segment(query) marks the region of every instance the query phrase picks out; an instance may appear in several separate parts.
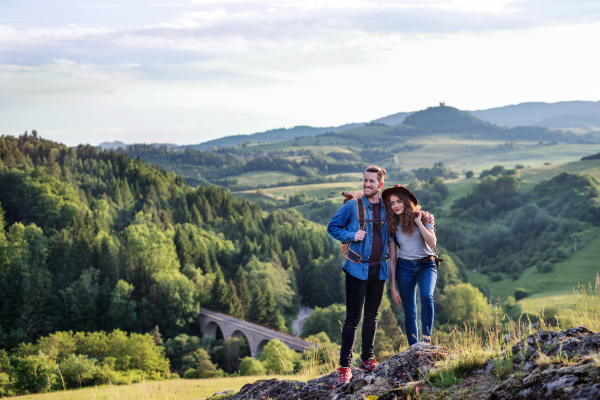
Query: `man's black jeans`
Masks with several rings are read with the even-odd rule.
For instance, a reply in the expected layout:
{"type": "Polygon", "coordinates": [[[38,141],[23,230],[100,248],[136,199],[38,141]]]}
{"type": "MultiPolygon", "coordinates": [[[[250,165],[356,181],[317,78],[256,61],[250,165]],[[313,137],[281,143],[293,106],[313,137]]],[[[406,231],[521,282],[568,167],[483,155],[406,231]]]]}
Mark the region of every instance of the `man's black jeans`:
{"type": "Polygon", "coordinates": [[[362,330],[362,353],[361,357],[362,361],[366,361],[374,355],[374,343],[377,326],[377,321],[385,285],[385,280],[379,280],[380,266],[370,266],[367,280],[361,280],[353,276],[346,272],[346,316],[342,331],[342,340],[340,354],[340,367],[350,367],[352,360],[352,351],[356,337],[356,332],[361,316],[364,304],[364,318],[362,330]]]}

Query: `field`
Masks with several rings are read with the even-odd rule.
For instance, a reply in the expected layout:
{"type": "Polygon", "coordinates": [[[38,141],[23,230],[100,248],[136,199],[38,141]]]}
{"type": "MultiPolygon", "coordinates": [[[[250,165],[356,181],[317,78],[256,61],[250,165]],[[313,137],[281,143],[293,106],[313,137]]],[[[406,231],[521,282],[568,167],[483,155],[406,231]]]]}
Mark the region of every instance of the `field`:
{"type": "Polygon", "coordinates": [[[107,385],[64,391],[57,391],[48,393],[13,397],[14,399],[23,400],[61,400],[65,399],[72,400],[120,399],[127,400],[132,399],[206,399],[218,392],[222,392],[226,390],[233,390],[237,391],[246,384],[255,382],[262,379],[290,379],[302,381],[306,381],[312,377],[297,375],[292,376],[274,375],[266,376],[249,376],[193,380],[181,379],[161,381],[150,381],[129,385],[112,386],[107,385]]]}
{"type": "MultiPolygon", "coordinates": [[[[259,193],[263,193],[272,198],[282,198],[284,195],[288,197],[302,193],[306,193],[307,197],[322,198],[326,198],[339,196],[341,199],[341,192],[349,190],[362,190],[360,177],[357,177],[356,185],[351,182],[338,182],[318,184],[301,185],[289,186],[265,189],[260,189],[259,193]]],[[[233,192],[233,195],[244,198],[248,198],[249,195],[256,194],[257,190],[251,190],[247,191],[233,192]]]]}
{"type": "Polygon", "coordinates": [[[257,171],[253,172],[250,172],[235,176],[231,176],[231,178],[237,178],[239,183],[243,185],[252,185],[257,186],[270,185],[277,184],[285,182],[290,182],[295,181],[298,177],[290,173],[275,171],[257,171]]]}
{"type": "Polygon", "coordinates": [[[514,281],[503,274],[504,280],[497,282],[492,282],[488,276],[471,271],[467,272],[469,282],[476,284],[481,283],[490,288],[492,301],[496,302],[499,297],[501,303],[509,296],[513,296],[516,288],[523,288],[531,295],[519,301],[508,311],[508,315],[517,319],[522,312],[540,315],[540,310],[552,308],[557,311],[559,316],[565,323],[571,320],[575,295],[573,291],[580,284],[587,285],[595,282],[596,275],[600,272],[600,263],[598,259],[598,250],[600,246],[600,231],[598,236],[583,248],[564,261],[555,265],[554,270],[548,273],[541,273],[534,267],[529,268],[522,273],[518,279],[514,281]]]}

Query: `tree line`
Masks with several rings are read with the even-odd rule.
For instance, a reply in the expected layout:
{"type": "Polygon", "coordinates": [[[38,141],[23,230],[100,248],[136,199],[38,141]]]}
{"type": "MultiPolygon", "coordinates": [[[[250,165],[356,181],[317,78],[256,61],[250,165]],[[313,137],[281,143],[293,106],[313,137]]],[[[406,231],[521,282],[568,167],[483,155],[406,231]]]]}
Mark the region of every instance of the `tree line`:
{"type": "Polygon", "coordinates": [[[289,330],[290,318],[302,298],[309,305],[324,306],[343,299],[339,267],[332,270],[327,266],[335,264],[335,247],[323,228],[303,219],[298,213],[279,211],[264,214],[259,206],[232,196],[214,185],[193,189],[173,173],[112,151],[100,151],[88,145],[72,148],[28,135],[0,137],[0,348],[9,349],[56,331],[109,331],[120,329],[129,332],[146,333],[158,326],[167,339],[182,333],[197,334],[196,317],[201,306],[284,331],[289,330]]]}

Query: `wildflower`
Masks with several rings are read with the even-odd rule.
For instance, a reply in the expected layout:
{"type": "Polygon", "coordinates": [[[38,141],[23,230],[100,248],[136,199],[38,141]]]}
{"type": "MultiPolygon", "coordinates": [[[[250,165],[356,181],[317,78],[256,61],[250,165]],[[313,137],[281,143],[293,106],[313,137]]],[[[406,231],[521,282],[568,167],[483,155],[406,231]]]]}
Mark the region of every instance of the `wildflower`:
{"type": "Polygon", "coordinates": [[[384,354],[384,358],[385,356],[387,359],[388,355],[389,354],[384,354]]]}
{"type": "Polygon", "coordinates": [[[336,388],[336,386],[334,385],[332,385],[332,388],[336,388]]]}
{"type": "Polygon", "coordinates": [[[575,325],[571,324],[572,327],[575,325]]]}
{"type": "Polygon", "coordinates": [[[403,373],[403,376],[407,375],[405,374],[407,373],[403,373]]]}
{"type": "Polygon", "coordinates": [[[587,325],[583,325],[584,329],[586,326],[587,325]]]}
{"type": "Polygon", "coordinates": [[[462,349],[458,351],[461,353],[464,351],[462,349]]]}
{"type": "Polygon", "coordinates": [[[447,339],[442,339],[443,342],[447,341],[445,340],[447,339]]]}
{"type": "Polygon", "coordinates": [[[419,391],[419,387],[416,387],[415,390],[418,394],[419,391]]]}

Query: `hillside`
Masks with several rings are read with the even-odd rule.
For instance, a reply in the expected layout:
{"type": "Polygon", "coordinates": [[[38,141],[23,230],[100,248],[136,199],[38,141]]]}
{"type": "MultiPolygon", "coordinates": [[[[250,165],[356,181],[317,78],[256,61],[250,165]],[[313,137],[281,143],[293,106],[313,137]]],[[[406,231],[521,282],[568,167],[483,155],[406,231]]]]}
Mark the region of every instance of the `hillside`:
{"type": "Polygon", "coordinates": [[[244,135],[234,135],[212,140],[194,145],[184,146],[180,146],[180,150],[186,147],[199,150],[207,150],[213,147],[217,148],[222,147],[234,147],[246,142],[250,143],[267,142],[274,142],[294,139],[295,137],[310,136],[318,135],[327,132],[340,132],[357,127],[365,125],[365,123],[350,123],[336,127],[321,127],[299,126],[291,128],[282,128],[269,130],[264,132],[260,132],[244,135]]]}
{"type": "Polygon", "coordinates": [[[410,114],[401,125],[391,126],[376,122],[338,132],[327,132],[312,136],[296,136],[291,140],[257,143],[243,143],[239,146],[204,151],[187,148],[183,151],[171,151],[167,146],[135,145],[116,151],[135,157],[140,157],[150,164],[175,172],[193,186],[212,184],[228,188],[235,192],[263,188],[341,182],[354,182],[353,174],[361,171],[367,164],[379,164],[388,169],[390,179],[399,180],[407,178],[413,170],[430,167],[438,161],[452,169],[463,173],[469,170],[479,172],[497,165],[511,165],[538,166],[549,162],[562,163],[578,159],[596,149],[600,152],[600,143],[595,143],[592,137],[577,136],[569,132],[551,130],[540,127],[502,128],[481,120],[468,113],[448,106],[430,108],[410,114]]]}
{"type": "Polygon", "coordinates": [[[600,112],[600,101],[596,102],[588,101],[566,101],[554,103],[534,102],[521,103],[516,105],[511,105],[483,110],[468,111],[477,117],[497,125],[510,127],[523,126],[527,125],[531,126],[535,125],[544,126],[555,128],[568,127],[573,127],[573,125],[569,126],[555,125],[544,122],[554,118],[561,119],[568,115],[595,113],[600,112]]]}
{"type": "Polygon", "coordinates": [[[286,331],[302,297],[309,306],[324,306],[341,300],[341,290],[326,292],[309,282],[318,281],[333,288],[341,286],[341,276],[323,268],[324,264],[338,261],[334,247],[324,228],[302,218],[298,213],[279,211],[264,213],[258,205],[232,196],[225,190],[212,186],[193,189],[174,173],[148,165],[140,159],[84,146],[75,149],[31,136],[0,137],[0,249],[0,348],[8,349],[54,331],[110,331],[116,328],[129,332],[148,332],[157,326],[165,339],[198,332],[196,317],[200,305],[277,329],[286,331]]]}
{"type": "Polygon", "coordinates": [[[471,113],[447,106],[441,103],[439,107],[431,107],[410,115],[403,121],[402,125],[416,128],[420,134],[458,134],[465,138],[474,139],[496,139],[514,141],[559,141],[563,142],[572,140],[576,137],[572,133],[546,129],[541,127],[523,126],[508,128],[498,126],[478,118],[471,113]]]}

